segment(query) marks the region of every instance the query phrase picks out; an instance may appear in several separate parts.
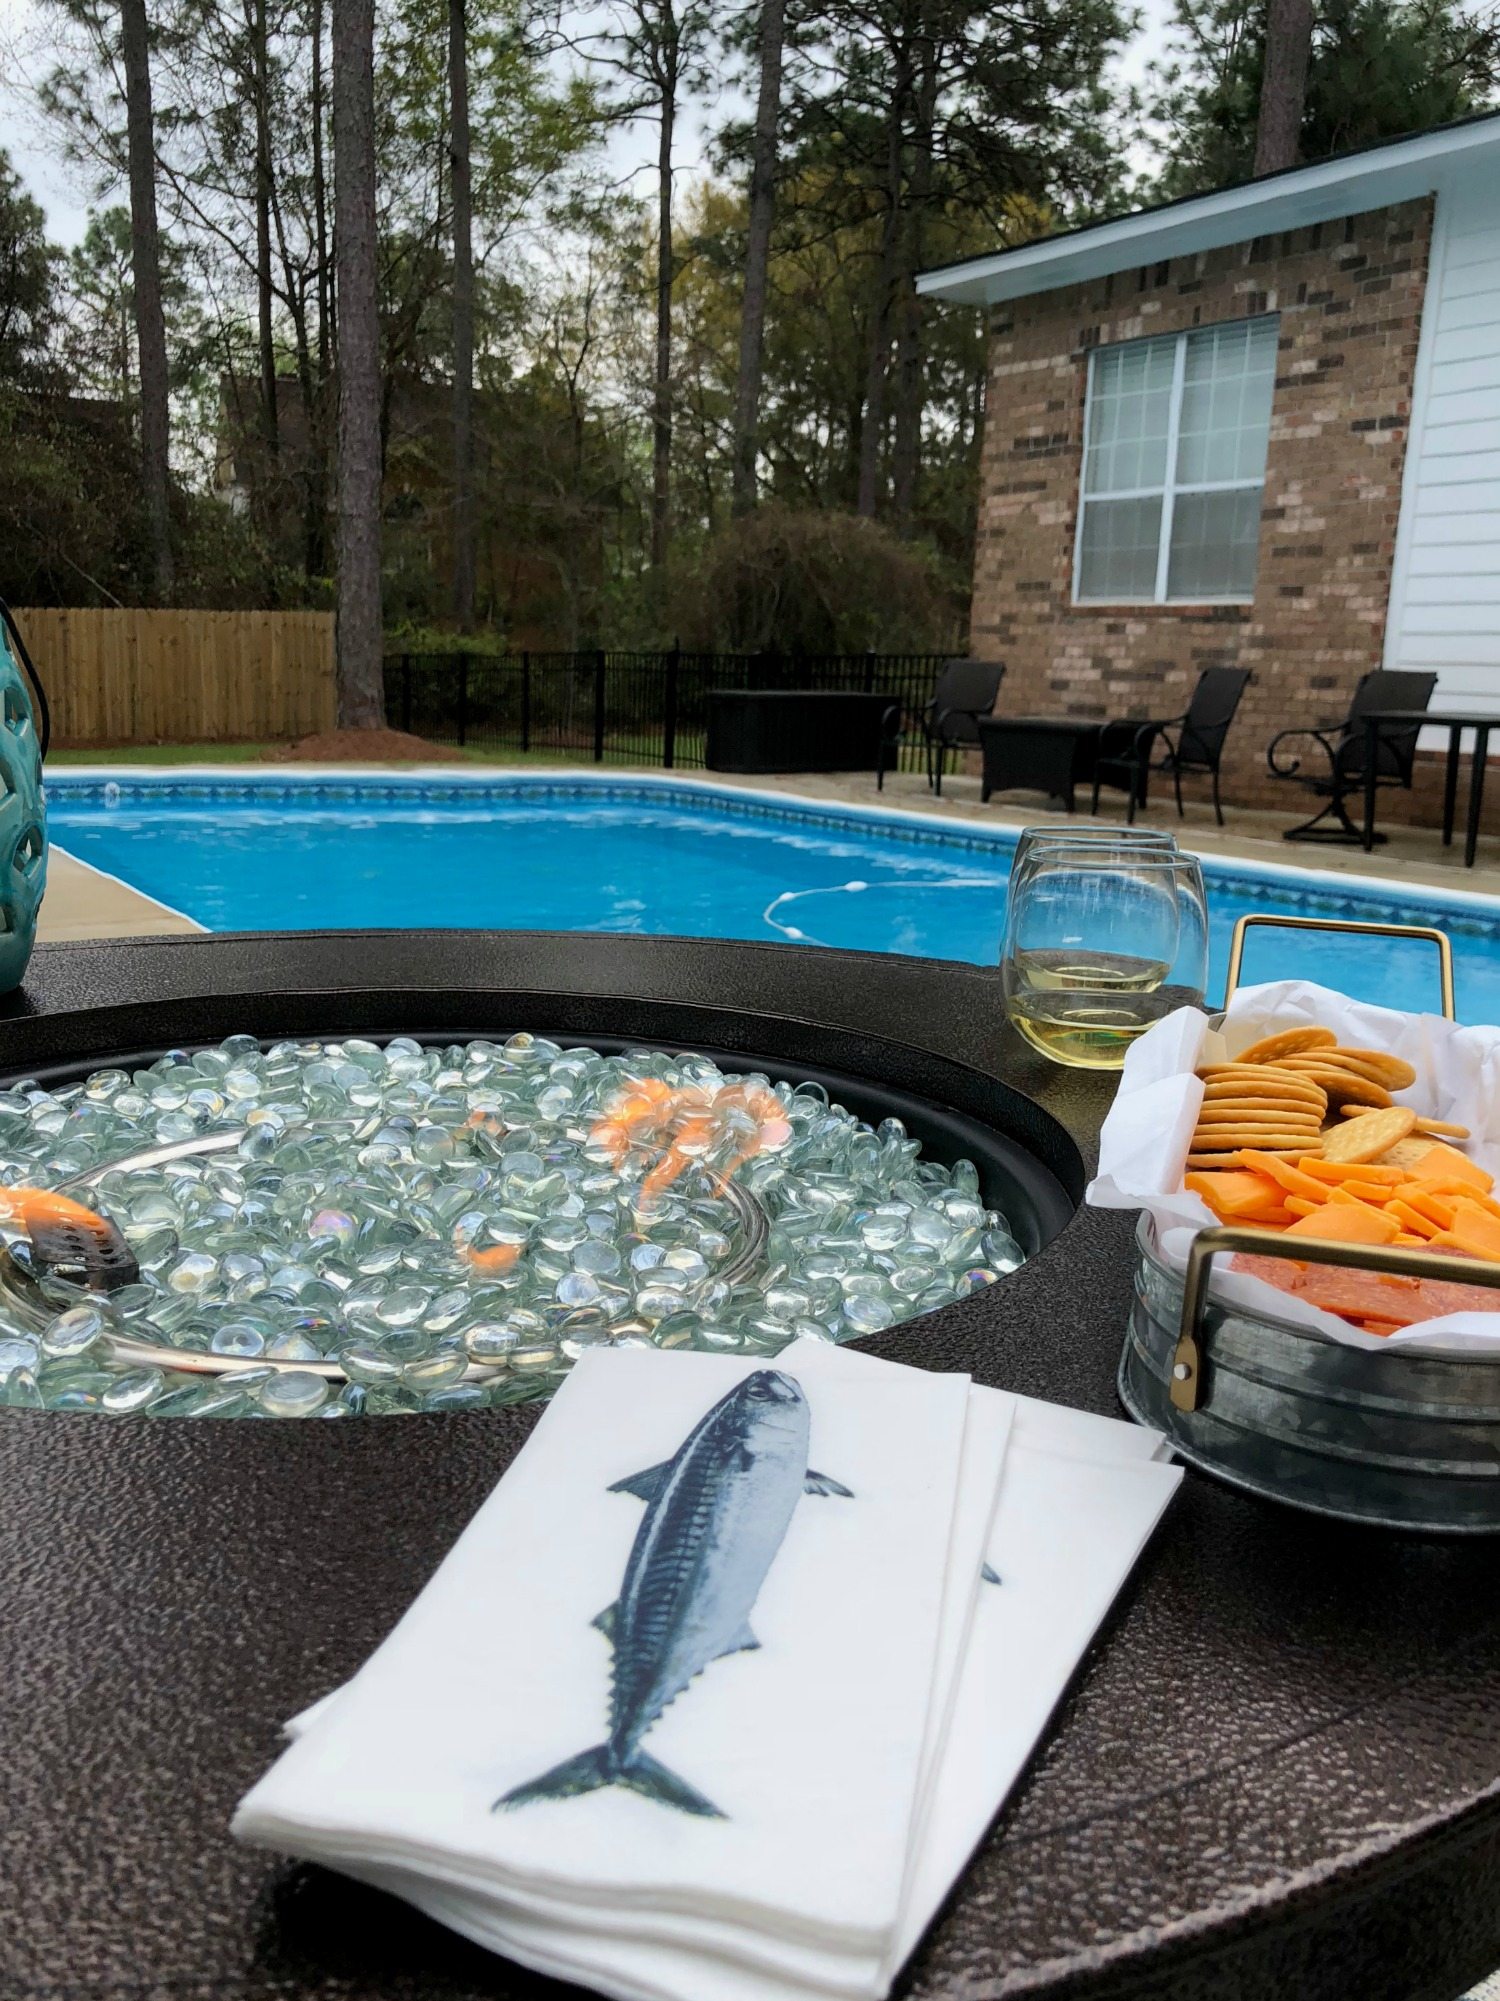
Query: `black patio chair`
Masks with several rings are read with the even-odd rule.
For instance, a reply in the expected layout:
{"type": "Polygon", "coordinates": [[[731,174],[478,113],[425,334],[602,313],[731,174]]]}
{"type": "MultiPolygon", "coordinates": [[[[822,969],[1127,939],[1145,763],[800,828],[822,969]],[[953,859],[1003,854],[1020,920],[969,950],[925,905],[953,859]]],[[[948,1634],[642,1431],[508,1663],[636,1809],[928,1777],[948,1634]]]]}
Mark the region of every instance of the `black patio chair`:
{"type": "MultiPolygon", "coordinates": [[[[1381,669],[1366,673],[1358,683],[1343,722],[1280,731],[1267,747],[1268,768],[1273,777],[1298,781],[1328,802],[1309,820],[1283,833],[1286,840],[1362,842],[1362,830],[1350,818],[1344,803],[1349,794],[1361,795],[1365,787],[1367,734],[1362,719],[1367,713],[1385,710],[1426,710],[1438,679],[1436,673],[1381,669]],[[1304,776],[1300,757],[1278,762],[1279,748],[1298,736],[1310,738],[1327,761],[1327,772],[1304,776]],[[1335,824],[1322,826],[1331,815],[1335,824]]],[[[1376,785],[1411,788],[1420,724],[1380,730],[1376,748],[1376,785]]]]}
{"type": "Polygon", "coordinates": [[[1224,743],[1251,675],[1249,669],[1207,668],[1200,675],[1187,711],[1177,717],[1142,721],[1124,720],[1105,724],[1100,736],[1091,809],[1097,815],[1101,784],[1119,786],[1129,794],[1128,821],[1133,824],[1137,804],[1145,804],[1149,772],[1172,776],[1179,818],[1185,817],[1181,782],[1185,773],[1210,776],[1217,823],[1224,825],[1220,796],[1220,766],[1224,743]],[[1164,753],[1153,761],[1152,752],[1158,738],[1162,740],[1164,753]]]}
{"type": "MultiPolygon", "coordinates": [[[[978,721],[991,714],[1005,670],[1002,664],[963,658],[949,660],[938,675],[932,698],[915,719],[923,743],[929,788],[940,797],[943,767],[949,749],[979,746],[978,721]]],[[[877,790],[883,790],[884,771],[896,768],[901,745],[906,739],[899,708],[893,706],[886,719],[888,727],[882,739],[877,770],[877,790]]]]}

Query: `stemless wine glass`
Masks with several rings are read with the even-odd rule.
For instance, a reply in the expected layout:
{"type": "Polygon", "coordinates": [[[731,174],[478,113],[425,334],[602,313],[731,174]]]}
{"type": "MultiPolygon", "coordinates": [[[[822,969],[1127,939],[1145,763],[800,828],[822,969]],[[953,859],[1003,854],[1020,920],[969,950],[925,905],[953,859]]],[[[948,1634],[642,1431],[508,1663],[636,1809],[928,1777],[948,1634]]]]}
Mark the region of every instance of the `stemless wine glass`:
{"type": "Polygon", "coordinates": [[[1006,1011],[1021,1034],[1050,1059],[1074,1067],[1118,1069],[1133,1039],[1174,1008],[1203,1001],[1207,972],[1207,912],[1201,872],[1194,857],[1132,842],[1083,841],[1035,846],[1020,869],[1012,871],[1001,967],[1006,1011]]]}
{"type": "Polygon", "coordinates": [[[1143,851],[1156,850],[1167,856],[1177,854],[1176,838],[1172,831],[1109,826],[1062,827],[1032,826],[1021,829],[1012,859],[1012,873],[1019,871],[1043,850],[1061,847],[1125,846],[1143,851]]]}
{"type": "Polygon", "coordinates": [[[1041,853],[1066,848],[1078,848],[1090,853],[1125,847],[1145,853],[1154,851],[1164,858],[1173,858],[1177,852],[1175,836],[1169,831],[1088,823],[1080,827],[1029,826],[1021,829],[1012,857],[1007,886],[1007,909],[1018,885],[1041,853]]]}

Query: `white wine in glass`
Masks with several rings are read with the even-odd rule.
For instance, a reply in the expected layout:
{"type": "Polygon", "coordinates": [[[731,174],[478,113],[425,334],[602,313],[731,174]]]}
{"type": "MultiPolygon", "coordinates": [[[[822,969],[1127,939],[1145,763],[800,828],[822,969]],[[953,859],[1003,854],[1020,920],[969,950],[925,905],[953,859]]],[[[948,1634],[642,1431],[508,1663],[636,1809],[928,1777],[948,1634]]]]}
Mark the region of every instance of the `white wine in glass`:
{"type": "Polygon", "coordinates": [[[1006,1012],[1023,1037],[1052,1060],[1068,1067],[1120,1069],[1130,1044],[1164,1014],[1203,999],[1198,940],[1206,940],[1200,874],[1191,858],[1173,859],[1079,847],[1038,854],[1012,876],[1002,968],[1006,1012]],[[1183,924],[1194,942],[1192,970],[1180,964],[1183,924]]]}

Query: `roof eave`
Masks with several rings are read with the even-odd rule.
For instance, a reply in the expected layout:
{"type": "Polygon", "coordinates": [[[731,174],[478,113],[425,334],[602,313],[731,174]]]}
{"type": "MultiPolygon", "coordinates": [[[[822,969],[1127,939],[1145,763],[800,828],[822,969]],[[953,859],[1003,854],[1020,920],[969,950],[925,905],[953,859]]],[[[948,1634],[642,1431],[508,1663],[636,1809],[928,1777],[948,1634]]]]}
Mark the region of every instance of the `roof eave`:
{"type": "Polygon", "coordinates": [[[1453,177],[1472,172],[1488,153],[1492,171],[1500,179],[1500,117],[1489,117],[1205,195],[921,274],[916,285],[921,295],[960,303],[988,305],[1279,232],[1403,202],[1436,192],[1453,177]]]}

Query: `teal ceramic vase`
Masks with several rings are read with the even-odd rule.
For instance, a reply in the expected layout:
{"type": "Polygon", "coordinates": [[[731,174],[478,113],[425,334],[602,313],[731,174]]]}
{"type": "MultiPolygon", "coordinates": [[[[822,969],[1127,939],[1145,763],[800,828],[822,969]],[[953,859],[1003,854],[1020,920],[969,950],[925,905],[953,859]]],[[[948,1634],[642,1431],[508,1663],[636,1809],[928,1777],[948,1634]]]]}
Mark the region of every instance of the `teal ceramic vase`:
{"type": "Polygon", "coordinates": [[[17,989],[24,977],[35,940],[37,917],[45,889],[47,849],[41,751],[32,699],[4,626],[0,621],[0,928],[0,995],[17,989]]]}

